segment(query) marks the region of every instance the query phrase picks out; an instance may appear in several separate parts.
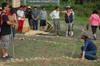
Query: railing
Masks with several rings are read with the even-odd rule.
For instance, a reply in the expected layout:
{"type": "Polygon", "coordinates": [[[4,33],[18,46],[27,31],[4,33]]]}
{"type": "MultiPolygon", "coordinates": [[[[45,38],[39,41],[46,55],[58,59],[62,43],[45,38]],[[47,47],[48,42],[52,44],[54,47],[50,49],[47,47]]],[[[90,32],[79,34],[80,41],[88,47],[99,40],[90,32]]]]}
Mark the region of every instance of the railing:
{"type": "Polygon", "coordinates": [[[58,0],[28,0],[28,2],[36,2],[47,3],[58,3],[58,0]]]}
{"type": "Polygon", "coordinates": [[[59,5],[60,1],[61,0],[23,0],[24,3],[36,3],[34,4],[38,3],[36,4],[40,3],[38,4],[45,4],[43,3],[47,4],[45,3],[49,4],[47,3],[55,4],[59,5]]]}

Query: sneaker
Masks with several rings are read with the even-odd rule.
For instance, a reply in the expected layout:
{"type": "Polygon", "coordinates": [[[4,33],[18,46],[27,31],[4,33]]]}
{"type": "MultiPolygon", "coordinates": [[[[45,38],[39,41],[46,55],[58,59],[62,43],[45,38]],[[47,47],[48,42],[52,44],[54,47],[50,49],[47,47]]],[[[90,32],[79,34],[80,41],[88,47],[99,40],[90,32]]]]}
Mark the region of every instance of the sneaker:
{"type": "Polygon", "coordinates": [[[68,37],[68,32],[66,30],[66,37],[68,37]]]}
{"type": "Polygon", "coordinates": [[[94,36],[93,35],[93,39],[96,40],[96,37],[94,36]]]}
{"type": "Polygon", "coordinates": [[[3,57],[1,58],[4,60],[9,60],[14,57],[7,55],[9,56],[3,57]]]}
{"type": "Polygon", "coordinates": [[[75,36],[74,35],[73,31],[71,31],[70,34],[71,37],[75,36]]]}

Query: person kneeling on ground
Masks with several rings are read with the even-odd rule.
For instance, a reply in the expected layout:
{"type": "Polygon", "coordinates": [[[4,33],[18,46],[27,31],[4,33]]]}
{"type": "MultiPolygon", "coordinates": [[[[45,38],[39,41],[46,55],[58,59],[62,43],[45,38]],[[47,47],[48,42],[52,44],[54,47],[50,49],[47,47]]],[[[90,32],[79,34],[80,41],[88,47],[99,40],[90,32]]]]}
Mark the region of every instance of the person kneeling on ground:
{"type": "Polygon", "coordinates": [[[85,40],[84,41],[84,44],[81,48],[82,52],[81,56],[83,60],[84,58],[90,60],[96,60],[96,53],[97,49],[96,46],[90,38],[86,35],[81,35],[81,39],[85,40]]]}

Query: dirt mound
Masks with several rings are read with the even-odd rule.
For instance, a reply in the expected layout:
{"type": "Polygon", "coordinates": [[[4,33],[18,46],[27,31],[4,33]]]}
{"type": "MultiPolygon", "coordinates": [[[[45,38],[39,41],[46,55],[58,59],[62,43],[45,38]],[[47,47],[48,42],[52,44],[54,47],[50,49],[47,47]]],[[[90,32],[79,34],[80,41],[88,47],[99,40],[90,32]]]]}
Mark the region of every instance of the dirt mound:
{"type": "Polygon", "coordinates": [[[44,34],[49,34],[49,32],[47,32],[36,30],[30,30],[30,31],[25,33],[24,35],[27,36],[29,36],[41,34],[46,35],[44,34]]]}

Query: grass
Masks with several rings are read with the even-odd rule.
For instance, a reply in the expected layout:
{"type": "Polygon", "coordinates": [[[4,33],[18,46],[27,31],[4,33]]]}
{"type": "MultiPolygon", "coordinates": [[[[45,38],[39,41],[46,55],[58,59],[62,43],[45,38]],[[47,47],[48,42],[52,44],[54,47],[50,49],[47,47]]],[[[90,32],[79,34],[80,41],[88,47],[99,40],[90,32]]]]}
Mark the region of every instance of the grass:
{"type": "MultiPolygon", "coordinates": [[[[74,28],[75,36],[73,37],[65,37],[65,33],[64,35],[66,28],[66,24],[63,20],[63,16],[61,19],[61,29],[62,33],[60,37],[54,36],[43,35],[37,36],[31,36],[29,37],[21,35],[17,35],[15,39],[12,43],[13,45],[14,43],[15,49],[15,57],[21,60],[22,59],[23,59],[26,61],[20,62],[12,62],[12,61],[8,63],[5,63],[1,66],[100,66],[100,62],[99,60],[95,61],[82,60],[79,58],[80,52],[81,54],[80,47],[82,46],[83,42],[79,39],[81,31],[80,26],[81,25],[85,25],[87,21],[87,17],[79,18],[79,16],[75,18],[76,19],[75,22],[74,28]],[[23,38],[26,40],[21,40],[18,38],[23,38]],[[29,59],[32,58],[31,60],[27,60],[28,59],[29,59]],[[76,28],[77,27],[79,28],[76,28]]],[[[98,29],[97,33],[98,37],[97,35],[98,40],[94,41],[96,44],[98,48],[97,55],[99,58],[100,56],[100,52],[99,54],[100,47],[99,49],[100,45],[99,46],[100,42],[99,41],[100,37],[99,35],[100,31],[98,29]]],[[[13,55],[12,48],[13,48],[11,44],[10,53],[12,55],[13,55]]],[[[90,33],[90,28],[88,32],[90,33]]],[[[1,61],[0,64],[2,63],[1,61]]]]}
{"type": "MultiPolygon", "coordinates": [[[[13,41],[13,43],[15,46],[15,50],[16,58],[31,58],[31,57],[35,59],[35,58],[39,58],[35,60],[26,61],[19,63],[13,63],[13,62],[5,64],[5,66],[7,65],[10,66],[98,66],[100,65],[100,61],[99,60],[95,61],[80,60],[80,59],[77,60],[76,58],[79,58],[80,53],[81,53],[80,48],[83,42],[81,42],[77,37],[76,39],[74,38],[59,37],[53,36],[55,37],[43,36],[34,36],[30,37],[25,37],[24,36],[25,40],[21,40],[17,39],[13,41]],[[45,58],[47,59],[43,59],[43,57],[45,58]],[[71,60],[70,58],[71,56],[72,58],[71,60]],[[66,58],[67,56],[68,58],[66,58]]],[[[95,41],[97,46],[99,47],[100,45],[98,44],[100,44],[99,40],[97,40],[95,41]]],[[[99,52],[100,48],[98,48],[97,56],[100,57],[100,53],[99,52]]],[[[12,48],[10,51],[12,55],[12,48]]],[[[21,36],[17,36],[17,38],[19,37],[21,36]]]]}
{"type": "MultiPolygon", "coordinates": [[[[70,40],[69,42],[65,40],[67,39],[60,40],[62,39],[56,38],[58,37],[49,38],[41,37],[43,38],[39,37],[35,37],[33,39],[35,38],[35,40],[30,40],[27,39],[24,41],[25,40],[21,41],[20,40],[15,42],[16,44],[15,43],[16,49],[15,47],[16,51],[15,51],[17,55],[15,56],[20,58],[21,57],[25,57],[23,58],[28,57],[35,57],[40,56],[38,57],[42,56],[49,57],[49,56],[54,57],[64,56],[64,51],[66,51],[66,49],[70,49],[67,51],[71,52],[70,48],[71,49],[73,49],[72,46],[68,45],[67,42],[68,42],[69,44],[70,40]],[[22,52],[24,53],[19,53],[19,51],[22,52]],[[29,45],[29,49],[28,47],[29,45]],[[54,54],[55,53],[57,54],[54,54]]],[[[73,45],[74,42],[71,43],[73,45]]]]}

